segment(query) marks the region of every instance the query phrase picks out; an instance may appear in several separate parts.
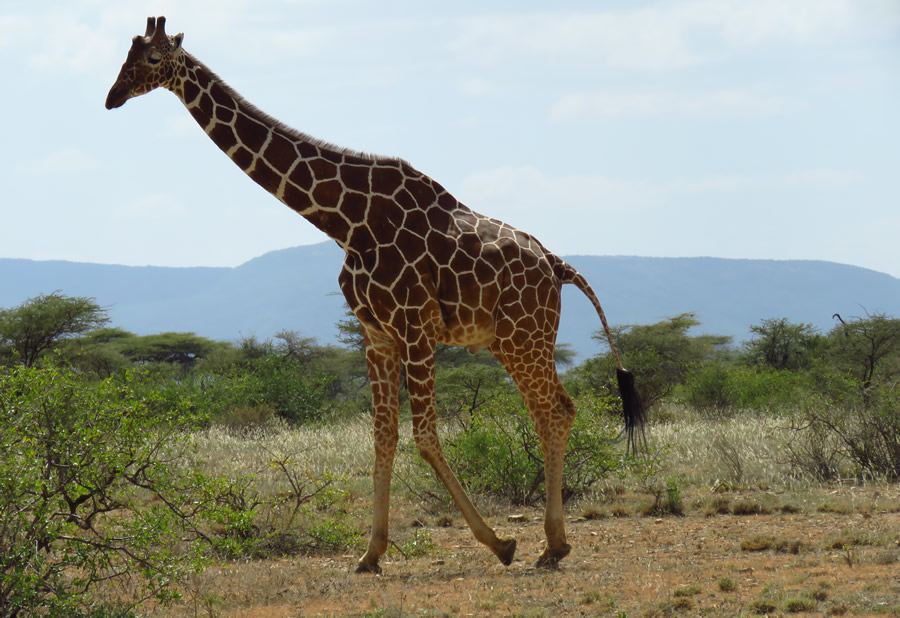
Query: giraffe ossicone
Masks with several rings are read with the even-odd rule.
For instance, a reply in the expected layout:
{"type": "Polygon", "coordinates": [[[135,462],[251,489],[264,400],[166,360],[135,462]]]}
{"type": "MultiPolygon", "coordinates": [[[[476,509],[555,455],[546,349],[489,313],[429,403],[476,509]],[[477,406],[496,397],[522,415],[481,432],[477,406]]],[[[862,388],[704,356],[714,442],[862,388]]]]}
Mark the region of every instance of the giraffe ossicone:
{"type": "Polygon", "coordinates": [[[630,445],[644,413],[633,387],[633,377],[621,367],[600,302],[583,276],[525,232],[470,210],[436,182],[401,159],[371,156],[332,146],[287,126],[255,108],[182,47],[183,35],[166,36],[164,17],[150,18],[144,36],[135,36],[119,76],[109,92],[105,107],[116,109],[132,98],[162,87],[173,92],[216,145],[254,181],[336,241],[347,252],[338,284],[362,328],[373,400],[375,462],[372,530],[367,550],[358,563],[357,572],[380,572],[378,561],[388,547],[389,489],[398,434],[398,398],[401,376],[405,368],[416,446],[446,487],[477,538],[508,566],[516,550],[515,539],[498,537],[479,514],[445,460],[438,438],[434,388],[435,353],[437,342],[490,350],[514,379],[536,425],[544,458],[546,495],[545,522],[547,545],[535,564],[552,568],[571,551],[565,536],[561,486],[564,452],[576,408],[559,381],[553,357],[560,314],[560,286],[571,282],[587,296],[597,310],[617,362],[630,445]]]}

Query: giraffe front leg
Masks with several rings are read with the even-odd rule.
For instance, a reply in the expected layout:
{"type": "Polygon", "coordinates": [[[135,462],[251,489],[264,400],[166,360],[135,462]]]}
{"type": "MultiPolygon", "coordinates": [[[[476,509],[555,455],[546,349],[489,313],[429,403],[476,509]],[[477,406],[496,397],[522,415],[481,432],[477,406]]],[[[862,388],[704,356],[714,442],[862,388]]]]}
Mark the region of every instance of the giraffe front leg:
{"type": "Polygon", "coordinates": [[[456,478],[443,455],[437,432],[434,387],[434,358],[432,349],[432,355],[418,355],[426,360],[416,363],[406,363],[407,381],[411,404],[414,436],[420,455],[429,463],[450,494],[469,526],[477,540],[487,546],[505,566],[511,564],[516,550],[516,539],[509,537],[498,537],[495,532],[483,519],[456,478]]]}
{"type": "Polygon", "coordinates": [[[367,551],[360,559],[356,569],[357,573],[380,573],[381,569],[377,562],[387,549],[388,541],[389,503],[393,461],[398,440],[398,394],[401,373],[399,355],[393,342],[366,336],[366,355],[373,397],[375,463],[373,473],[374,497],[372,527],[367,551]]]}

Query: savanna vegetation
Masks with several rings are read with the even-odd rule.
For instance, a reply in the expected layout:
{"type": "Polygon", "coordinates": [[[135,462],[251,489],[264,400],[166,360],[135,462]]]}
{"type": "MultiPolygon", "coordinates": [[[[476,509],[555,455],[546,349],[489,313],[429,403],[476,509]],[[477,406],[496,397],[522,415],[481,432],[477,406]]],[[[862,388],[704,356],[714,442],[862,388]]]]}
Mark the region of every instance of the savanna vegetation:
{"type": "MultiPolygon", "coordinates": [[[[323,346],[295,331],[283,331],[272,339],[217,342],[186,332],[140,336],[110,325],[105,310],[92,300],[54,292],[0,312],[0,615],[124,615],[180,601],[195,576],[211,565],[284,556],[357,553],[364,542],[371,461],[368,379],[359,331],[349,317],[337,322],[342,346],[323,346]]],[[[628,514],[679,515],[692,508],[711,513],[772,508],[763,501],[741,502],[741,490],[897,483],[900,479],[900,320],[881,313],[853,317],[837,317],[829,333],[775,317],[750,325],[751,339],[739,344],[726,337],[694,334],[700,324],[692,314],[678,315],[655,324],[615,327],[614,340],[626,365],[635,373],[651,418],[645,451],[636,455],[624,452],[612,358],[602,355],[575,364],[572,352],[561,345],[557,358],[566,387],[580,408],[567,453],[564,497],[587,517],[628,514]],[[628,508],[615,501],[625,493],[636,496],[628,508]],[[685,496],[700,490],[710,497],[689,501],[685,496]]],[[[438,354],[437,398],[447,458],[478,503],[528,509],[542,503],[542,461],[536,433],[515,387],[491,355],[442,346],[438,354]]],[[[456,516],[446,493],[420,459],[406,430],[395,469],[395,498],[439,522],[456,516]]],[[[417,529],[407,540],[392,539],[392,551],[407,558],[436,551],[427,531],[417,529]]],[[[408,405],[401,391],[401,417],[408,419],[408,405]]],[[[735,584],[722,578],[720,592],[735,584]]]]}

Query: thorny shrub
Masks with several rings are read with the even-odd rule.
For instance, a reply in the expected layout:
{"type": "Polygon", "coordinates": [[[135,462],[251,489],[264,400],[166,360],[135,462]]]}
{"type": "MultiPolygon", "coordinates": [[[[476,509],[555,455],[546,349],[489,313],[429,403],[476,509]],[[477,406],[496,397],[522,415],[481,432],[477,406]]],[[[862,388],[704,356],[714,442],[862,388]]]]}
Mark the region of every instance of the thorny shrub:
{"type": "Polygon", "coordinates": [[[20,368],[0,373],[0,557],[0,616],[30,615],[39,607],[53,615],[78,615],[97,608],[98,600],[91,594],[99,586],[126,580],[137,589],[136,598],[121,602],[115,611],[127,611],[149,597],[164,602],[178,596],[177,584],[185,575],[204,568],[200,523],[215,504],[210,501],[208,478],[178,469],[186,452],[185,431],[193,422],[180,408],[157,408],[149,398],[134,394],[140,376],[132,374],[91,384],[68,370],[20,368]]]}
{"type": "Polygon", "coordinates": [[[816,398],[804,404],[791,425],[791,435],[787,445],[788,460],[799,470],[820,480],[833,480],[847,474],[860,478],[879,479],[890,481],[900,480],[900,388],[893,383],[867,389],[856,401],[831,402],[816,398]]]}
{"type": "MultiPolygon", "coordinates": [[[[518,393],[500,396],[480,407],[466,418],[460,431],[446,441],[445,451],[448,462],[461,482],[473,493],[485,493],[514,504],[531,505],[540,500],[544,479],[543,455],[535,426],[518,393]]],[[[611,397],[584,396],[575,401],[578,410],[569,438],[564,462],[563,499],[567,500],[585,495],[593,485],[626,464],[623,443],[619,440],[621,431],[617,400],[611,397]]],[[[421,493],[440,499],[446,494],[428,465],[421,462],[417,469],[430,480],[433,490],[421,493]]]]}

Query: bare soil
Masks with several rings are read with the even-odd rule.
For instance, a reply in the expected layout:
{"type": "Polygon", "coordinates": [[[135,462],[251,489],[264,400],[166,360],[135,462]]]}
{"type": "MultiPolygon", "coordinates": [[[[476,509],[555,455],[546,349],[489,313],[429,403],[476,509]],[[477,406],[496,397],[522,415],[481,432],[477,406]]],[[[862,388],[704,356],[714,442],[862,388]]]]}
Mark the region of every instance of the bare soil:
{"type": "Polygon", "coordinates": [[[573,550],[556,571],[532,567],[544,541],[540,510],[517,511],[523,518],[493,517],[491,522],[500,533],[517,537],[518,555],[511,566],[503,567],[488,550],[476,542],[460,517],[447,528],[426,522],[425,529],[393,523],[391,532],[398,544],[414,535],[428,535],[435,548],[418,557],[406,557],[394,549],[382,559],[383,575],[354,575],[356,555],[315,556],[221,564],[198,576],[182,602],[165,610],[166,615],[249,617],[327,616],[551,616],[780,615],[791,613],[818,615],[900,615],[900,486],[863,490],[855,489],[823,490],[816,501],[783,499],[771,513],[747,515],[722,514],[710,507],[711,496],[694,496],[685,516],[648,517],[632,513],[619,517],[600,511],[571,512],[567,530],[573,550]]]}

